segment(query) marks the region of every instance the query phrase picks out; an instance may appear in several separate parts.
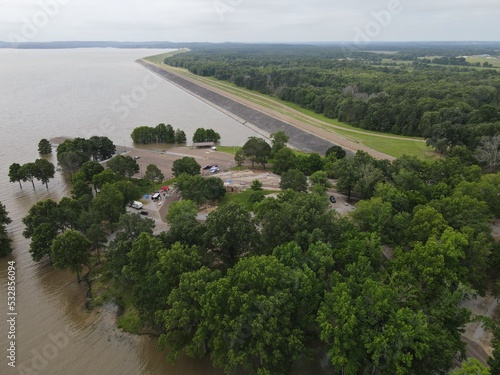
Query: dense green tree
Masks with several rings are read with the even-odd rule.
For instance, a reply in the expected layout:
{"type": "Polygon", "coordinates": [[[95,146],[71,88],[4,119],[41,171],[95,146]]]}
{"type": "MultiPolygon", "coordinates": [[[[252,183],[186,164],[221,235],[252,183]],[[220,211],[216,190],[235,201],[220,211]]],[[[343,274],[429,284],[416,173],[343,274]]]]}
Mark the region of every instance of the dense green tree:
{"type": "Polygon", "coordinates": [[[97,254],[99,265],[101,262],[101,256],[100,258],[101,253],[100,251],[101,249],[107,241],[107,233],[101,225],[93,223],[85,232],[85,236],[91,243],[91,250],[95,250],[97,254]]]}
{"type": "Polygon", "coordinates": [[[310,176],[310,180],[313,185],[316,185],[321,186],[322,189],[325,190],[331,187],[331,184],[325,171],[316,171],[310,176]]]}
{"type": "Polygon", "coordinates": [[[375,185],[373,197],[377,197],[382,199],[382,201],[390,203],[394,214],[399,213],[406,212],[410,212],[411,208],[410,202],[408,197],[404,192],[393,185],[392,184],[380,182],[375,185]]]}
{"type": "Polygon", "coordinates": [[[141,193],[139,187],[131,181],[122,180],[122,181],[113,182],[112,186],[118,190],[123,196],[124,201],[125,205],[129,204],[138,199],[141,198],[141,193]]]}
{"type": "Polygon", "coordinates": [[[212,129],[206,129],[205,136],[206,134],[206,141],[215,143],[219,141],[221,137],[219,133],[218,133],[212,129]]]}
{"type": "Polygon", "coordinates": [[[82,223],[80,219],[83,212],[83,208],[77,200],[67,197],[63,197],[58,204],[57,209],[59,223],[61,230],[68,229],[76,229],[80,230],[83,229],[81,225],[82,223]]]}
{"type": "Polygon", "coordinates": [[[84,163],[90,160],[91,152],[89,147],[89,143],[84,139],[78,138],[72,141],[68,140],[65,141],[57,147],[57,159],[59,164],[63,170],[69,173],[71,178],[73,173],[77,171],[84,163]]]}
{"type": "Polygon", "coordinates": [[[354,222],[362,231],[378,233],[378,235],[382,235],[387,228],[387,226],[392,217],[392,205],[388,202],[383,202],[381,198],[371,198],[370,200],[357,202],[355,210],[351,214],[354,222]]]}
{"type": "Polygon", "coordinates": [[[40,140],[40,141],[38,144],[38,152],[42,155],[47,155],[51,153],[52,151],[52,146],[50,142],[46,139],[44,138],[40,140]]]}
{"type": "Polygon", "coordinates": [[[12,221],[9,216],[5,206],[0,201],[0,257],[6,256],[12,252],[11,241],[7,234],[6,225],[10,224],[12,221]]]}
{"type": "Polygon", "coordinates": [[[21,182],[23,178],[21,171],[21,165],[17,163],[14,163],[9,166],[9,172],[8,174],[10,183],[11,182],[19,182],[20,188],[22,191],[22,187],[21,182]]]}
{"type": "Polygon", "coordinates": [[[170,229],[165,237],[168,244],[172,244],[176,242],[192,246],[195,245],[202,245],[205,228],[205,226],[200,223],[196,219],[198,211],[195,203],[189,200],[184,200],[180,201],[171,202],[166,218],[170,226],[170,229]]]}
{"type": "Polygon", "coordinates": [[[272,142],[271,155],[271,157],[275,157],[274,156],[278,151],[284,147],[286,147],[286,145],[289,139],[288,135],[283,131],[279,131],[274,133],[270,134],[270,138],[272,142]]]}
{"type": "Polygon", "coordinates": [[[125,204],[124,195],[114,186],[109,184],[105,184],[98,195],[94,199],[91,204],[90,212],[95,223],[105,225],[108,229],[112,229],[119,221],[121,214],[125,212],[125,204]]]}
{"type": "Polygon", "coordinates": [[[350,265],[352,275],[343,281],[335,283],[331,291],[327,293],[319,311],[318,319],[321,329],[321,338],[327,345],[331,363],[344,374],[356,374],[364,371],[373,373],[394,374],[408,374],[412,372],[413,361],[421,360],[430,353],[428,327],[426,316],[420,311],[413,311],[408,308],[398,305],[395,290],[371,277],[359,279],[356,274],[360,270],[352,270],[357,267],[365,267],[362,261],[350,265]]]}
{"type": "Polygon", "coordinates": [[[229,373],[240,367],[245,369],[249,374],[286,374],[292,363],[304,358],[306,343],[306,331],[315,313],[317,300],[312,292],[314,276],[309,272],[288,268],[271,256],[257,256],[243,259],[227,272],[227,276],[207,284],[206,290],[201,298],[202,312],[202,322],[192,346],[195,351],[202,352],[203,342],[208,339],[208,347],[213,364],[229,373]]]}
{"type": "Polygon", "coordinates": [[[205,183],[205,179],[198,175],[191,175],[183,173],[176,178],[175,185],[176,188],[180,193],[183,199],[191,200],[198,206],[206,202],[207,199],[204,193],[205,183]]]}
{"type": "Polygon", "coordinates": [[[442,214],[432,207],[428,206],[424,206],[415,210],[412,218],[408,225],[405,235],[406,240],[412,245],[419,241],[423,243],[433,236],[440,236],[449,226],[442,214]]]}
{"type": "Polygon", "coordinates": [[[225,195],[226,191],[223,180],[217,177],[209,177],[204,180],[203,193],[206,199],[210,201],[214,201],[219,199],[225,195]]]}
{"type": "Polygon", "coordinates": [[[448,227],[443,233],[438,236],[431,236],[425,243],[417,242],[411,251],[403,251],[400,249],[395,253],[394,260],[394,267],[397,269],[396,280],[401,285],[410,285],[421,304],[431,304],[444,293],[449,293],[446,289],[446,285],[462,283],[467,282],[461,269],[461,262],[466,256],[465,249],[468,244],[467,237],[463,234],[448,227]]]}
{"type": "Polygon", "coordinates": [[[273,155],[273,165],[272,169],[274,173],[280,175],[287,171],[291,169],[297,169],[298,164],[297,161],[297,157],[294,152],[290,148],[286,147],[282,147],[277,151],[273,155]]]}
{"type": "Polygon", "coordinates": [[[323,160],[318,153],[311,153],[307,155],[300,155],[297,159],[297,168],[307,175],[310,175],[317,171],[323,170],[323,160]]]}
{"type": "Polygon", "coordinates": [[[144,179],[148,181],[149,181],[153,186],[155,182],[159,183],[163,181],[165,177],[161,171],[157,166],[153,164],[149,164],[146,169],[146,171],[144,175],[144,179]]]}
{"type": "Polygon", "coordinates": [[[134,143],[140,144],[163,143],[185,143],[185,134],[182,130],[178,129],[174,131],[173,127],[169,124],[166,125],[162,123],[155,127],[141,126],[134,129],[131,134],[131,137],[134,143]]]}
{"type": "Polygon", "coordinates": [[[21,220],[25,226],[25,230],[23,232],[23,236],[27,238],[31,238],[36,228],[43,223],[51,223],[55,225],[60,229],[60,213],[58,205],[56,202],[50,199],[46,199],[48,200],[43,200],[36,203],[29,209],[28,214],[21,220]]]}
{"type": "Polygon", "coordinates": [[[175,137],[175,143],[179,144],[183,144],[187,142],[187,138],[185,133],[183,130],[179,129],[177,129],[176,131],[175,129],[175,134],[174,139],[175,137]]]}
{"type": "Polygon", "coordinates": [[[160,311],[156,314],[157,319],[162,325],[164,329],[164,333],[159,336],[158,344],[161,349],[169,349],[168,360],[176,360],[182,351],[190,357],[201,358],[207,353],[207,339],[201,339],[197,334],[203,321],[201,299],[206,292],[208,284],[220,278],[222,274],[218,271],[213,271],[206,267],[203,267],[196,271],[186,272],[181,275],[178,287],[173,289],[169,296],[167,301],[168,309],[160,311]]]}
{"type": "Polygon", "coordinates": [[[338,179],[336,186],[338,190],[347,193],[349,201],[351,199],[351,195],[354,191],[360,196],[364,198],[369,198],[373,192],[375,186],[383,177],[383,173],[377,165],[376,167],[375,159],[370,156],[366,153],[362,151],[358,151],[354,157],[343,158],[334,163],[333,166],[334,177],[338,179]]]}
{"type": "Polygon", "coordinates": [[[19,171],[19,173],[22,177],[23,181],[30,181],[32,184],[34,191],[35,189],[34,181],[38,173],[37,169],[34,162],[29,162],[22,165],[19,171]]]}
{"type": "Polygon", "coordinates": [[[124,266],[123,273],[127,277],[132,281],[132,292],[135,306],[146,320],[152,321],[155,313],[159,310],[165,309],[168,296],[172,290],[178,286],[180,280],[180,276],[185,272],[195,271],[201,267],[201,256],[196,247],[188,247],[177,243],[165,249],[160,240],[143,232],[134,243],[131,250],[128,255],[130,261],[128,265],[124,266]]]}
{"type": "Polygon", "coordinates": [[[325,156],[333,155],[336,159],[341,159],[345,157],[346,157],[346,152],[341,146],[335,145],[333,146],[332,146],[326,151],[325,156]]]}
{"type": "MultiPolygon", "coordinates": [[[[162,241],[147,233],[141,233],[133,243],[130,252],[126,255],[129,259],[122,271],[124,276],[129,280],[132,286],[132,295],[135,307],[139,310],[143,318],[150,319],[154,311],[150,311],[160,302],[158,298],[165,295],[165,291],[160,291],[158,287],[158,279],[156,276],[159,262],[158,253],[163,247],[162,241]]],[[[165,297],[164,304],[167,297],[165,297]]]]}
{"type": "Polygon", "coordinates": [[[263,190],[255,190],[249,195],[248,199],[248,203],[249,202],[252,204],[259,202],[260,202],[265,198],[265,194],[263,190]]]}
{"type": "Polygon", "coordinates": [[[51,250],[51,255],[53,264],[56,268],[63,269],[69,268],[71,271],[76,272],[78,282],[81,282],[80,275],[84,266],[90,266],[90,256],[91,242],[82,234],[78,231],[71,230],[67,230],[60,234],[52,241],[51,250]]]}
{"type": "Polygon", "coordinates": [[[196,161],[193,157],[184,157],[174,161],[172,166],[172,170],[174,177],[178,177],[184,173],[191,175],[199,175],[201,167],[196,161]]]}
{"type": "Polygon", "coordinates": [[[111,159],[107,162],[107,166],[114,172],[123,177],[127,177],[129,178],[140,171],[140,168],[136,160],[130,156],[117,155],[111,159]]]}
{"type": "Polygon", "coordinates": [[[166,143],[175,143],[175,132],[173,128],[170,124],[164,125],[166,124],[161,123],[156,127],[154,129],[157,135],[157,142],[166,143]]]}
{"type": "Polygon", "coordinates": [[[48,181],[52,178],[53,178],[55,173],[55,169],[54,165],[47,160],[45,159],[37,159],[34,164],[35,170],[35,178],[45,184],[47,189],[48,189],[48,181]]]}
{"type": "Polygon", "coordinates": [[[376,184],[384,180],[384,176],[382,170],[376,167],[371,164],[364,164],[359,167],[359,178],[355,185],[354,189],[359,196],[363,199],[368,199],[373,195],[376,184]]]}
{"type": "Polygon", "coordinates": [[[193,136],[192,141],[196,143],[199,142],[205,142],[207,141],[206,130],[203,128],[197,128],[194,133],[193,136]]]}
{"type": "Polygon", "coordinates": [[[303,192],[307,191],[308,184],[307,183],[307,177],[300,171],[296,169],[291,169],[281,175],[280,184],[280,188],[283,190],[290,189],[299,192],[303,192]]]}
{"type": "Polygon", "coordinates": [[[347,194],[347,200],[350,201],[352,193],[359,179],[360,173],[355,161],[354,158],[347,157],[339,160],[334,164],[335,177],[337,178],[337,182],[336,186],[338,190],[347,194]]]}
{"type": "Polygon", "coordinates": [[[271,147],[264,139],[256,137],[249,137],[247,141],[244,145],[242,149],[244,154],[247,158],[251,160],[252,164],[252,168],[254,168],[254,163],[261,164],[265,169],[265,164],[266,164],[271,153],[271,147]]]}
{"type": "Polygon", "coordinates": [[[95,190],[97,193],[97,187],[93,182],[93,177],[98,174],[104,171],[104,167],[99,163],[93,160],[85,163],[80,167],[79,172],[85,173],[84,174],[85,178],[85,182],[86,181],[93,184],[95,190]]]}
{"type": "Polygon", "coordinates": [[[344,222],[339,222],[334,210],[328,210],[329,202],[325,195],[298,193],[289,190],[279,194],[278,199],[267,198],[253,207],[261,234],[264,248],[272,251],[275,247],[295,240],[305,251],[311,243],[318,241],[328,243],[338,239],[344,231],[349,233],[349,229],[344,227],[344,222]]]}
{"type": "Polygon", "coordinates": [[[480,201],[475,198],[456,192],[454,195],[440,199],[433,200],[428,204],[443,215],[444,218],[451,227],[455,229],[459,229],[466,226],[470,227],[477,231],[489,231],[487,222],[492,216],[485,201],[480,201]]]}
{"type": "Polygon", "coordinates": [[[231,267],[238,261],[240,257],[251,254],[258,249],[259,239],[259,234],[250,213],[243,207],[236,203],[229,203],[208,214],[206,222],[205,245],[225,267],[231,267]]]}
{"type": "Polygon", "coordinates": [[[488,364],[490,367],[490,371],[491,375],[496,375],[500,374],[500,328],[499,323],[488,317],[480,317],[479,321],[480,320],[487,329],[493,333],[493,336],[491,342],[493,350],[491,357],[488,360],[488,364]]]}
{"type": "Polygon", "coordinates": [[[196,206],[192,201],[188,200],[178,201],[172,202],[169,208],[166,218],[169,224],[173,225],[177,222],[182,221],[190,221],[196,218],[198,212],[196,206]]]}
{"type": "Polygon", "coordinates": [[[216,130],[210,129],[209,129],[200,128],[196,129],[193,135],[193,142],[219,142],[220,138],[220,134],[215,131],[216,130]]]}
{"type": "Polygon", "coordinates": [[[120,278],[122,274],[122,270],[125,265],[129,264],[130,260],[127,254],[131,251],[133,243],[139,236],[142,233],[152,234],[155,224],[154,220],[147,218],[143,218],[138,214],[122,214],[117,225],[117,230],[115,239],[113,239],[106,250],[105,254],[106,260],[105,264],[115,277],[120,278]]]}
{"type": "Polygon", "coordinates": [[[51,251],[52,243],[59,233],[58,227],[54,223],[48,222],[44,222],[36,227],[33,233],[29,251],[33,260],[36,262],[40,261],[47,254],[51,259],[51,251]]]}
{"type": "Polygon", "coordinates": [[[251,186],[250,184],[250,189],[256,191],[263,190],[262,186],[262,182],[260,180],[256,179],[257,180],[253,180],[251,186]]]}
{"type": "Polygon", "coordinates": [[[484,365],[478,360],[474,358],[470,358],[462,362],[461,367],[451,372],[450,371],[450,375],[491,375],[489,368],[484,365]]]}
{"type": "Polygon", "coordinates": [[[157,143],[158,141],[158,137],[155,129],[151,127],[145,126],[141,126],[133,129],[132,134],[131,132],[131,137],[134,143],[140,144],[144,144],[157,143]]]}
{"type": "Polygon", "coordinates": [[[486,202],[491,212],[496,218],[500,218],[500,172],[495,174],[486,174],[482,176],[480,181],[476,182],[471,182],[463,181],[456,187],[455,191],[477,199],[477,200],[486,202]]]}
{"type": "Polygon", "coordinates": [[[92,157],[94,161],[110,159],[116,152],[116,147],[112,141],[108,137],[102,136],[92,136],[89,140],[91,152],[92,157]]]}
{"type": "Polygon", "coordinates": [[[235,153],[234,159],[237,164],[238,168],[239,167],[243,164],[246,159],[245,153],[244,152],[242,148],[239,148],[235,153]]]}
{"type": "Polygon", "coordinates": [[[216,132],[212,129],[197,128],[193,136],[192,140],[194,143],[203,142],[213,142],[215,143],[219,141],[221,137],[219,133],[216,132]]]}
{"type": "Polygon", "coordinates": [[[84,181],[79,180],[73,183],[73,186],[71,191],[73,200],[74,199],[78,199],[84,196],[92,196],[92,189],[89,184],[84,181]]]}
{"type": "Polygon", "coordinates": [[[97,189],[102,189],[103,186],[107,183],[112,184],[121,180],[122,180],[122,177],[114,172],[110,169],[106,169],[101,172],[94,175],[93,175],[92,179],[92,183],[94,186],[97,193],[97,189]]]}
{"type": "MultiPolygon", "coordinates": [[[[202,265],[202,257],[197,246],[189,246],[178,243],[175,243],[167,248],[161,249],[158,253],[158,270],[155,275],[158,281],[159,288],[162,290],[165,297],[160,303],[164,308],[166,305],[166,301],[168,296],[173,289],[178,287],[182,273],[199,270],[202,265]]],[[[158,311],[158,307],[153,310],[158,311]]]]}

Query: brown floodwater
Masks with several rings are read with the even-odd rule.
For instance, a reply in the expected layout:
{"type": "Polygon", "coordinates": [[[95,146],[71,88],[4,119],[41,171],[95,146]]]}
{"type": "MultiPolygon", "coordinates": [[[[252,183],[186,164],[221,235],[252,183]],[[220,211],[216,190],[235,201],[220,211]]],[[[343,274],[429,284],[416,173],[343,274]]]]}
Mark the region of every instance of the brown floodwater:
{"type": "MultiPolygon", "coordinates": [[[[134,127],[142,125],[153,126],[163,122],[184,130],[189,140],[197,127],[213,128],[222,135],[221,143],[225,145],[242,145],[248,137],[258,135],[224,114],[173,85],[156,77],[134,62],[138,58],[163,52],[155,50],[82,49],[60,50],[22,50],[0,49],[0,201],[6,206],[13,223],[7,227],[13,240],[14,250],[11,256],[0,259],[0,347],[3,353],[0,357],[0,374],[100,375],[127,374],[208,375],[223,373],[213,368],[208,359],[194,360],[182,357],[174,364],[167,363],[165,353],[157,351],[154,337],[127,334],[115,327],[116,307],[110,304],[89,313],[85,308],[86,284],[77,284],[75,274],[53,269],[46,259],[38,263],[32,261],[29,251],[29,241],[22,236],[23,226],[21,220],[35,202],[49,198],[57,201],[70,193],[67,180],[58,172],[47,189],[38,181],[34,190],[29,182],[21,185],[8,181],[8,166],[14,162],[22,164],[39,158],[37,146],[40,139],[62,136],[74,137],[107,136],[118,145],[132,146],[130,134],[134,127]],[[10,261],[15,261],[16,277],[16,293],[15,340],[16,368],[8,367],[6,353],[9,346],[7,314],[7,268],[10,261]]],[[[295,369],[296,374],[320,374],[320,360],[317,364],[295,369]]],[[[55,154],[47,158],[56,165],[55,154]]]]}

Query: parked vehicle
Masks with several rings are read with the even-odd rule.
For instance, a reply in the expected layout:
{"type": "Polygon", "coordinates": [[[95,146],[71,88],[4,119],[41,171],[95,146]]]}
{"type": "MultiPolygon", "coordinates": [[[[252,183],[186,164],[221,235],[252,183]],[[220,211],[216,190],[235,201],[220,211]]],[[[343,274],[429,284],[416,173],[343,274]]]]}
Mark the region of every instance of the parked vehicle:
{"type": "Polygon", "coordinates": [[[143,208],[143,204],[142,203],[138,201],[134,201],[131,206],[133,208],[137,210],[139,210],[143,208]]]}

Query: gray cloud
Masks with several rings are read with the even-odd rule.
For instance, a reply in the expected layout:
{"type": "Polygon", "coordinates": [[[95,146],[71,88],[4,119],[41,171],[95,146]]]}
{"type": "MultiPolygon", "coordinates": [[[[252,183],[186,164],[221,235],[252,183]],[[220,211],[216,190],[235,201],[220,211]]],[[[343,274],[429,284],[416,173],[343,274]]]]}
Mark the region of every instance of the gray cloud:
{"type": "Polygon", "coordinates": [[[400,40],[498,40],[497,24],[500,14],[497,0],[354,0],[346,2],[319,0],[277,0],[273,1],[255,0],[26,0],[0,0],[0,40],[8,40],[13,34],[26,37],[27,24],[32,24],[29,40],[37,41],[60,40],[134,40],[209,41],[213,42],[230,41],[250,42],[267,41],[353,41],[360,32],[373,41],[400,40]]]}

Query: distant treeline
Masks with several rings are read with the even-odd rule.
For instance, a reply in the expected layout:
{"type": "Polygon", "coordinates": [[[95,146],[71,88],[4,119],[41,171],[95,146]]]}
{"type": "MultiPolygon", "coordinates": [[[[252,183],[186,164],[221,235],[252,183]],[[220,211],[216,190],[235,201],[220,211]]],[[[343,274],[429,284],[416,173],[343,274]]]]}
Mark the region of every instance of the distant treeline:
{"type": "Polygon", "coordinates": [[[169,124],[166,125],[162,123],[155,127],[141,126],[134,129],[131,135],[133,142],[137,144],[169,143],[177,143],[179,144],[186,143],[186,137],[185,132],[180,129],[174,131],[173,127],[169,124]]]}
{"type": "Polygon", "coordinates": [[[456,66],[462,66],[489,67],[493,67],[493,65],[486,61],[482,64],[479,62],[472,63],[467,61],[465,57],[445,56],[435,57],[431,59],[429,58],[424,58],[417,61],[419,62],[429,64],[449,65],[456,66]]]}
{"type": "MultiPolygon", "coordinates": [[[[438,67],[420,63],[399,65],[394,67],[377,66],[386,54],[323,46],[279,46],[274,49],[268,47],[230,46],[226,48],[219,47],[200,49],[166,58],[164,62],[172,66],[185,68],[198,75],[210,76],[293,103],[310,110],[364,129],[430,138],[435,137],[441,138],[442,134],[434,134],[434,129],[487,123],[491,125],[500,119],[500,73],[494,69],[481,69],[462,67],[438,67]]],[[[404,54],[409,59],[416,61],[417,56],[428,56],[429,51],[438,54],[439,48],[418,49],[419,54],[408,49],[398,54],[390,54],[391,58],[402,59],[404,54]]],[[[455,50],[444,50],[448,55],[452,52],[472,52],[468,49],[456,47],[455,50]]]]}

